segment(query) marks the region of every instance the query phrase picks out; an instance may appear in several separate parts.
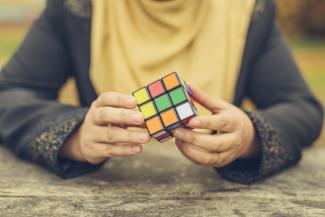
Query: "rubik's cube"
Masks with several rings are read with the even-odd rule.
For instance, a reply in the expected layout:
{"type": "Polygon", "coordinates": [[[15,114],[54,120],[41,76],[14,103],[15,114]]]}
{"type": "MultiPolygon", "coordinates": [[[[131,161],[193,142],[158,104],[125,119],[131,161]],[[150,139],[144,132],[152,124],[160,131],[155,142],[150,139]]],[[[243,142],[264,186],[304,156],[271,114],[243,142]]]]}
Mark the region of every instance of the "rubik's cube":
{"type": "Polygon", "coordinates": [[[158,80],[140,89],[133,92],[133,96],[136,98],[139,109],[144,116],[146,126],[151,136],[160,142],[164,142],[172,138],[173,138],[172,131],[179,127],[188,127],[188,123],[190,119],[196,116],[197,112],[192,99],[190,90],[189,89],[184,81],[180,79],[179,75],[175,71],[158,80]]]}

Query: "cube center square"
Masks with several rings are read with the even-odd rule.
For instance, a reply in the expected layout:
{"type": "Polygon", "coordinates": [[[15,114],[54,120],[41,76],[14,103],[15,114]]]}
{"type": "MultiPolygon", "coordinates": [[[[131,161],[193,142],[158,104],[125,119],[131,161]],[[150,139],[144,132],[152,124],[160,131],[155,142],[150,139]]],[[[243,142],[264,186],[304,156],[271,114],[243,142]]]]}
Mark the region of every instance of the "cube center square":
{"type": "Polygon", "coordinates": [[[158,111],[161,112],[171,107],[172,105],[172,104],[168,95],[166,94],[163,95],[158,97],[154,99],[154,101],[158,111]]]}
{"type": "Polygon", "coordinates": [[[190,88],[186,84],[179,76],[177,72],[173,72],[168,74],[162,78],[151,83],[133,92],[133,96],[136,98],[139,109],[143,115],[145,120],[145,124],[151,136],[160,142],[164,142],[172,138],[173,138],[172,131],[179,127],[187,127],[190,119],[197,115],[196,109],[191,98],[190,88]]]}
{"type": "Polygon", "coordinates": [[[178,104],[187,100],[187,98],[183,88],[182,87],[178,87],[180,88],[175,89],[170,92],[169,93],[170,96],[172,100],[173,104],[174,105],[178,105],[178,104]]]}

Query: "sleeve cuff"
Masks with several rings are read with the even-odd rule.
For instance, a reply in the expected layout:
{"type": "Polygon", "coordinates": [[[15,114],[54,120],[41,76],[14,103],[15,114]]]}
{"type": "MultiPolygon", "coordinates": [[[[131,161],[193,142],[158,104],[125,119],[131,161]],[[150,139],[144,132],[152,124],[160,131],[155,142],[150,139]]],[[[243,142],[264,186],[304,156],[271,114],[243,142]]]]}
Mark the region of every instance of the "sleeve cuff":
{"type": "Polygon", "coordinates": [[[261,143],[262,149],[261,155],[259,157],[252,159],[239,159],[221,168],[216,168],[220,175],[228,180],[237,182],[247,184],[260,180],[280,171],[286,167],[295,163],[300,159],[300,151],[294,150],[292,144],[295,141],[290,141],[283,130],[273,122],[262,115],[262,113],[254,112],[246,112],[254,124],[255,129],[261,143]],[[293,151],[298,152],[294,154],[289,153],[293,151]]]}
{"type": "Polygon", "coordinates": [[[81,124],[87,111],[86,108],[69,107],[69,109],[59,114],[42,121],[37,128],[33,137],[29,136],[25,141],[35,141],[26,145],[21,152],[23,156],[54,172],[63,178],[70,178],[94,171],[100,168],[102,164],[98,165],[94,165],[89,163],[63,159],[59,157],[59,151],[69,137],[81,124]]]}

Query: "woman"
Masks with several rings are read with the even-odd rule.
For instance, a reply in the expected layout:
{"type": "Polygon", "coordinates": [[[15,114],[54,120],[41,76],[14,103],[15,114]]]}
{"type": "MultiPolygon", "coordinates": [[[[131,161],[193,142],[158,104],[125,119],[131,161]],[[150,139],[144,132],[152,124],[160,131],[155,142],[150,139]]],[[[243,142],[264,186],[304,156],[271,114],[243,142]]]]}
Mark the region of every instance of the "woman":
{"type": "Polygon", "coordinates": [[[220,134],[206,133],[178,128],[174,133],[177,146],[184,156],[197,163],[214,168],[225,178],[237,182],[248,183],[264,178],[298,162],[301,156],[302,148],[312,143],[320,133],[324,111],[305,83],[274,20],[275,9],[272,0],[223,0],[219,1],[207,0],[199,1],[177,0],[164,1],[152,0],[136,0],[132,1],[102,0],[49,0],[43,14],[34,24],[24,41],[10,61],[2,70],[0,81],[0,142],[19,156],[27,158],[48,168],[63,177],[72,177],[95,170],[111,157],[132,156],[142,153],[142,145],[149,142],[148,132],[127,129],[128,126],[140,126],[144,124],[143,116],[136,109],[136,103],[129,93],[147,83],[174,69],[181,71],[184,79],[197,85],[190,85],[195,100],[208,110],[209,114],[201,113],[189,123],[194,129],[204,129],[210,132],[220,131],[220,134]],[[60,104],[56,100],[58,92],[69,76],[75,76],[81,107],[60,104]],[[257,108],[253,111],[246,111],[239,108],[245,97],[250,98],[257,108]]]}

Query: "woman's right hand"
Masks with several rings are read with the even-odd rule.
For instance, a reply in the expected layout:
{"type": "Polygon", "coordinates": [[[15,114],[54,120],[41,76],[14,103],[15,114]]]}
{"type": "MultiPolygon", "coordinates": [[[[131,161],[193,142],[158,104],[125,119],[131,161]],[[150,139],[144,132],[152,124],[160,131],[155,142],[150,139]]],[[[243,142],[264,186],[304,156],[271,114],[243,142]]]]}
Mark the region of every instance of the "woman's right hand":
{"type": "Polygon", "coordinates": [[[126,95],[113,92],[108,92],[100,95],[92,104],[82,124],[76,132],[72,134],[60,151],[60,156],[69,159],[80,161],[85,161],[94,164],[98,164],[111,157],[117,157],[132,156],[142,152],[142,144],[148,143],[150,139],[150,136],[147,131],[128,130],[127,126],[136,126],[141,127],[144,123],[143,115],[138,111],[133,110],[136,106],[136,101],[133,97],[126,95]]]}

